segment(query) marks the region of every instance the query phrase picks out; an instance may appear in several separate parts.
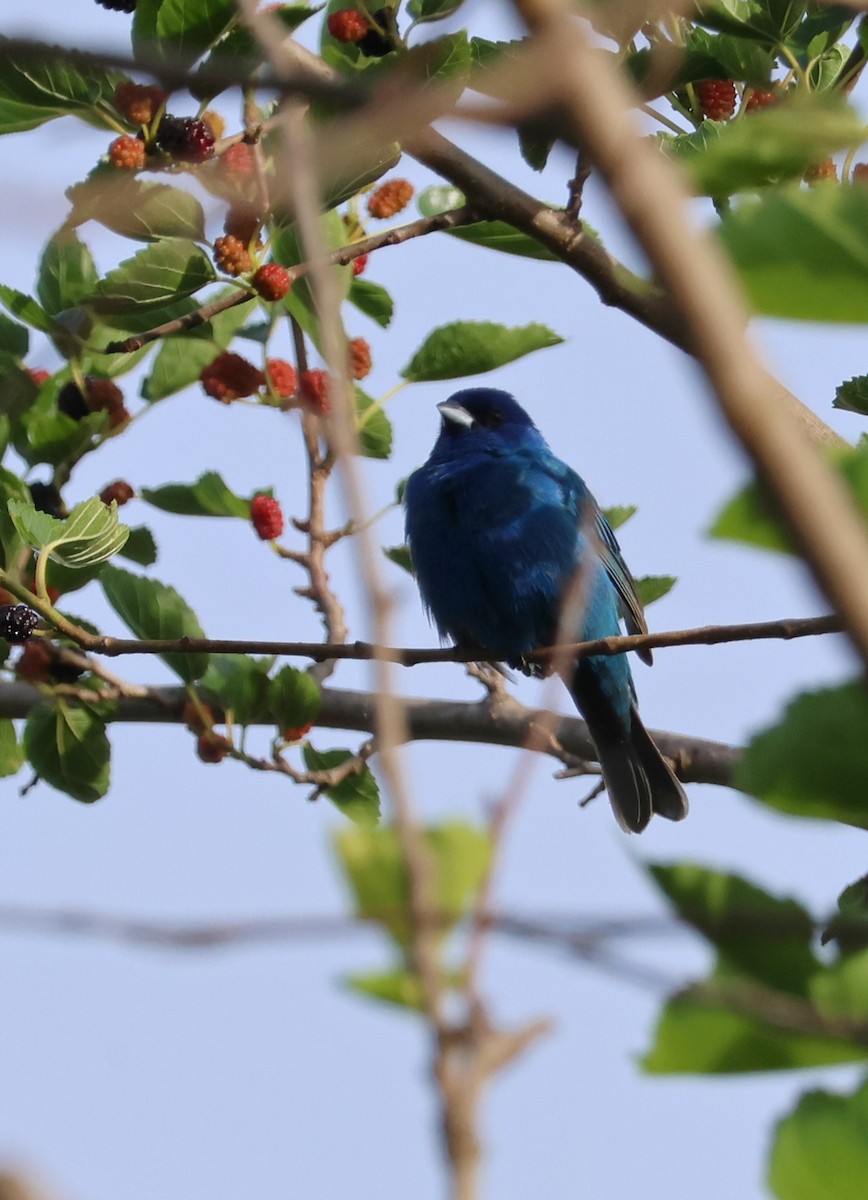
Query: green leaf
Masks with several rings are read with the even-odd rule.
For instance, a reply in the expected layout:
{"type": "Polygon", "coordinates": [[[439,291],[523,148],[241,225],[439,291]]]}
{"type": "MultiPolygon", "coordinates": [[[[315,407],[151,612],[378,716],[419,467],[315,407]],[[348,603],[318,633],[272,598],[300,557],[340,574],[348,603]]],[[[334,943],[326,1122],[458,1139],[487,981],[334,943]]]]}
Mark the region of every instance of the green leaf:
{"type": "Polygon", "coordinates": [[[13,288],[5,285],[0,285],[0,302],[9,312],[18,317],[29,326],[43,332],[51,332],[53,328],[53,323],[49,317],[32,297],[13,288]]]}
{"type": "Polygon", "coordinates": [[[661,136],[660,143],[664,150],[688,169],[694,189],[701,195],[721,196],[800,176],[811,165],[841,150],[857,147],[865,138],[865,127],[857,114],[843,103],[815,97],[809,103],[801,104],[791,101],[766,108],[738,121],[728,122],[705,121],[696,132],[675,137],[661,136]]]}
{"type": "Polygon", "coordinates": [[[694,863],[677,863],[672,865],[648,864],[649,873],[671,903],[681,919],[693,927],[717,949],[721,964],[726,971],[747,975],[770,987],[804,996],[808,994],[809,981],[820,965],[811,948],[815,924],[810,914],[793,899],[774,896],[735,874],[712,870],[694,863]]]}
{"type": "Polygon", "coordinates": [[[850,954],[840,962],[829,966],[817,973],[811,984],[810,995],[817,1010],[828,1020],[851,1022],[858,1026],[868,1021],[868,949],[850,954]]]}
{"type": "Polygon", "coordinates": [[[11,499],[26,503],[30,503],[30,493],[27,484],[7,468],[0,466],[0,548],[2,548],[2,566],[7,569],[16,561],[25,544],[8,513],[8,504],[11,499]]]}
{"type": "Polygon", "coordinates": [[[858,950],[868,949],[868,873],[844,889],[837,901],[837,912],[823,933],[821,940],[824,945],[831,941],[835,941],[841,953],[845,955],[858,950]]]}
{"type": "Polygon", "coordinates": [[[217,278],[210,260],[194,242],[181,238],[168,238],[145,248],[110,272],[98,283],[90,302],[96,312],[124,312],[129,309],[157,306],[192,294],[217,278]]]}
{"type": "MultiPolygon", "coordinates": [[[[109,564],[101,572],[100,583],[108,602],[136,637],[141,639],[160,638],[201,638],[205,636],[196,614],[174,589],[153,579],[135,575],[109,564]]],[[[203,676],[208,668],[210,657],[206,654],[169,653],[161,656],[166,664],[186,683],[191,683],[203,676]]]]}
{"type": "Polygon", "coordinates": [[[735,774],[734,785],[776,810],[798,816],[838,821],[868,829],[868,798],[865,791],[868,774],[868,739],[864,736],[868,723],[868,698],[862,685],[855,683],[800,695],[788,705],[779,724],[753,737],[735,774]]]}
{"type": "Polygon", "coordinates": [[[391,423],[382,407],[371,409],[376,402],[360,388],[355,386],[356,423],[362,455],[369,458],[388,459],[392,449],[392,428],[391,423]],[[366,416],[370,409],[370,416],[366,416]]]}
{"type": "MultiPolygon", "coordinates": [[[[379,789],[375,778],[369,767],[364,766],[360,773],[350,775],[335,786],[323,789],[326,796],[338,808],[340,812],[356,825],[365,828],[376,826],[380,816],[380,802],[379,789]]],[[[301,750],[308,771],[321,771],[340,766],[354,755],[348,750],[317,751],[307,742],[301,750]]]]}
{"type": "MultiPolygon", "coordinates": [[[[343,829],[335,838],[336,853],[353,894],[358,916],[380,923],[399,946],[406,949],[411,937],[406,874],[399,839],[393,826],[374,829],[343,829]]],[[[458,821],[427,828],[422,834],[432,879],[432,899],[441,922],[440,936],[444,938],[452,927],[472,908],[490,864],[491,844],[488,833],[458,821]]]]}
{"type": "Polygon", "coordinates": [[[413,569],[409,546],[405,545],[390,547],[383,547],[383,552],[389,560],[397,565],[410,574],[413,575],[413,569]]]}
{"type": "Polygon", "coordinates": [[[671,590],[677,581],[677,577],[667,575],[638,577],[634,580],[636,591],[642,606],[646,607],[663,597],[671,590]]]}
{"type": "Polygon", "coordinates": [[[53,518],[35,508],[32,503],[13,499],[8,502],[9,515],[23,541],[36,549],[48,554],[63,565],[73,568],[89,567],[106,560],[121,549],[129,536],[129,529],[119,522],[116,501],[106,506],[97,496],[76,505],[65,520],[53,518]]]}
{"type": "Polygon", "coordinates": [[[38,703],[30,712],[25,727],[23,745],[27,760],[41,779],[53,787],[77,800],[88,803],[98,800],[108,792],[110,773],[110,745],[106,732],[105,721],[89,707],[72,705],[61,699],[51,703],[38,703]]]}
{"type": "Polygon", "coordinates": [[[440,20],[452,15],[462,6],[464,0],[409,0],[406,11],[416,24],[440,20]]]}
{"type": "Polygon", "coordinates": [[[87,180],[68,189],[67,194],[74,207],[67,222],[78,225],[93,219],[123,237],[149,242],[170,238],[179,238],[203,241],[205,236],[205,217],[201,204],[191,193],[165,184],[145,181],[120,175],[114,168],[98,171],[87,180]]]}
{"type": "Polygon", "coordinates": [[[89,249],[71,231],[61,231],[48,242],[40,262],[37,286],[37,294],[45,312],[52,316],[76,306],[93,291],[98,281],[98,274],[89,249]]]}
{"type": "MultiPolygon", "coordinates": [[[[804,1068],[865,1060],[868,1049],[843,1039],[806,1034],[778,1028],[761,1018],[734,1010],[729,1001],[730,988],[723,992],[719,1006],[714,1006],[709,998],[700,998],[688,990],[667,1002],[655,1031],[653,1047],[641,1062],[643,1070],[652,1074],[726,1074],[804,1068]]],[[[752,994],[748,983],[745,994],[752,994]]]]}
{"type": "MultiPolygon", "coordinates": [[[[50,57],[51,47],[45,47],[45,55],[16,57],[4,49],[0,74],[0,133],[18,132],[34,128],[50,120],[70,114],[103,128],[114,129],[110,103],[116,88],[126,77],[120,73],[103,69],[95,65],[80,66],[74,64],[63,50],[56,50],[57,57],[50,57]]],[[[7,38],[0,38],[0,45],[7,42],[7,38]]]]}
{"type": "Polygon", "coordinates": [[[145,526],[129,528],[129,535],[125,544],[119,552],[120,556],[127,560],[142,566],[151,566],[157,559],[157,546],[152,532],[145,526]]]}
{"type": "Polygon", "coordinates": [[[268,704],[277,727],[280,731],[301,729],[313,722],[318,714],[321,706],[321,691],[316,681],[308,672],[284,665],[269,683],[268,704]]]}
{"type": "Polygon", "coordinates": [[[868,1192],[868,1081],[850,1095],[835,1094],[818,1090],[803,1094],[793,1112],[778,1124],[772,1149],[769,1170],[769,1185],[777,1200],[856,1200],[868,1192]]]}
{"type": "Polygon", "coordinates": [[[23,748],[18,742],[14,725],[11,719],[0,719],[0,778],[4,778],[14,775],[19,771],[25,760],[23,748]]]}
{"type": "Polygon", "coordinates": [[[235,517],[250,521],[250,501],[242,498],[231,490],[217,472],[209,471],[204,474],[193,484],[167,484],[154,489],[141,488],[140,497],[163,511],[181,515],[224,517],[235,517]]]}
{"type": "Polygon", "coordinates": [[[425,996],[419,975],[404,967],[397,967],[391,971],[356,973],[344,976],[342,983],[347,989],[359,995],[384,1002],[397,1007],[421,1012],[425,1010],[425,996]]]}
{"type": "MultiPolygon", "coordinates": [[[[283,302],[291,315],[311,338],[318,350],[322,350],[319,322],[308,278],[303,277],[294,283],[283,302]]],[[[295,266],[305,260],[295,226],[285,226],[276,230],[272,239],[272,253],[275,261],[287,267],[295,266]]],[[[345,228],[339,215],[332,210],[320,218],[327,249],[337,249],[345,243],[345,228]]],[[[341,300],[347,297],[353,279],[352,266],[333,266],[328,269],[334,274],[341,300]]]]}
{"type": "Polygon", "coordinates": [[[394,302],[388,291],[380,285],[360,278],[355,278],[351,284],[347,298],[349,302],[383,328],[389,328],[394,312],[394,302]]]}
{"type": "Polygon", "coordinates": [[[29,348],[29,333],[26,328],[0,313],[0,351],[7,353],[18,359],[24,358],[29,348]]]}
{"type": "MultiPolygon", "coordinates": [[[[546,261],[559,261],[551,251],[538,242],[502,221],[481,221],[447,230],[450,235],[466,242],[510,254],[546,261]]],[[[422,216],[433,216],[463,206],[465,202],[465,195],[452,185],[435,185],[424,190],[417,198],[417,206],[422,216]]]]}
{"type": "Polygon", "coordinates": [[[868,321],[868,188],[855,186],[821,187],[811,189],[783,188],[756,200],[742,202],[725,216],[719,232],[756,310],[765,315],[804,320],[851,323],[868,321]]]}
{"type": "Polygon", "coordinates": [[[863,415],[868,415],[868,375],[861,375],[846,381],[837,387],[832,407],[859,413],[863,415]]]}
{"type": "Polygon", "coordinates": [[[415,383],[456,378],[488,372],[536,350],[561,344],[563,339],[543,325],[535,324],[512,328],[489,322],[466,321],[448,324],[433,331],[401,372],[402,377],[415,383]]]}
{"type": "Polygon", "coordinates": [[[188,66],[213,44],[237,17],[236,0],[162,0],[158,4],[153,0],[139,0],[133,19],[133,46],[137,55],[156,56],[179,66],[188,66]]]}
{"type": "Polygon", "coordinates": [[[721,511],[709,531],[712,537],[741,542],[758,547],[791,554],[796,552],[780,520],[776,518],[774,504],[765,488],[758,484],[752,483],[743,488],[721,511]]]}
{"type": "Polygon", "coordinates": [[[625,506],[611,506],[602,509],[603,515],[610,526],[614,531],[623,525],[638,511],[637,506],[631,505],[625,506]]]}
{"type": "Polygon", "coordinates": [[[267,675],[273,663],[273,658],[255,658],[247,656],[216,654],[210,656],[210,664],[201,684],[202,688],[216,698],[220,707],[232,716],[233,721],[244,726],[267,719],[270,712],[269,701],[271,684],[267,675]]]}

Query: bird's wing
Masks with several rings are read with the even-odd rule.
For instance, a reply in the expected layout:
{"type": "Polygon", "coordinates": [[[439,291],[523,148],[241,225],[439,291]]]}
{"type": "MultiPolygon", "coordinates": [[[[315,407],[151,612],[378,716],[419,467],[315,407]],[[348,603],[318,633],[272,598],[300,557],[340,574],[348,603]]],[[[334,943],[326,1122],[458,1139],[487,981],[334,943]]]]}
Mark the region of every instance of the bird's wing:
{"type": "MultiPolygon", "coordinates": [[[[647,625],[642,605],[637,594],[634,580],[624,560],[615,534],[581,478],[568,466],[553,456],[548,469],[561,486],[564,503],[579,522],[589,519],[584,515],[589,512],[593,517],[598,552],[604,567],[617,592],[619,612],[630,634],[648,633],[647,625]]],[[[638,650],[638,656],[649,665],[653,659],[649,650],[638,650]]]]}

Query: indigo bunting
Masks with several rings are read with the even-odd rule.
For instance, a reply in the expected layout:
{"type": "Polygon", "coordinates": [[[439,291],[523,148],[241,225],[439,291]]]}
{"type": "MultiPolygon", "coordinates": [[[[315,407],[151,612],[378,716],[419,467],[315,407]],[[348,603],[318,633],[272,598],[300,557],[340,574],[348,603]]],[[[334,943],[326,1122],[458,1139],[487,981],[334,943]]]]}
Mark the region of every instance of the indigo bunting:
{"type": "MultiPolygon", "coordinates": [[[[525,656],[532,650],[561,642],[596,639],[620,634],[620,618],[633,634],[647,629],[633,581],[611,529],[582,479],[553,453],[528,415],[509,393],[487,388],[461,390],[438,406],[443,422],[429,460],[409,478],[405,494],[407,538],[421,597],[442,638],[479,652],[480,657],[528,670],[525,656]]],[[[616,818],[623,829],[639,833],[655,812],[674,821],[686,816],[688,805],[684,790],[640,720],[627,655],[584,657],[554,664],[587,724],[596,747],[603,777],[616,818]]]]}

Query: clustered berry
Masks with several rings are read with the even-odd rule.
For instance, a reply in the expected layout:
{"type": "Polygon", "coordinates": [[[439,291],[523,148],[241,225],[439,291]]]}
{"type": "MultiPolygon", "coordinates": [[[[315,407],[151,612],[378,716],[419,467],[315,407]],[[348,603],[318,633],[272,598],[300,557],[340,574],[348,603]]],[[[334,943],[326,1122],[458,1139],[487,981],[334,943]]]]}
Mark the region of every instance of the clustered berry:
{"type": "Polygon", "coordinates": [[[777,103],[780,94],[773,90],[752,89],[745,105],[745,111],[749,113],[753,112],[777,103]]]}
{"type": "Polygon", "coordinates": [[[298,386],[296,372],[293,366],[284,360],[271,358],[266,360],[266,372],[269,384],[276,395],[282,399],[288,399],[295,394],[298,386]]]}
{"type": "Polygon", "coordinates": [[[167,94],[156,85],[140,85],[129,80],[117,86],[114,96],[114,103],[119,112],[132,124],[149,125],[167,100],[167,94]]]}
{"type": "Polygon", "coordinates": [[[241,356],[230,352],[222,352],[200,373],[200,380],[206,393],[224,404],[255,394],[266,382],[263,372],[241,356]]]}
{"type": "Polygon", "coordinates": [[[356,43],[360,51],[367,57],[382,57],[399,47],[397,22],[394,9],[390,7],[384,7],[371,14],[369,31],[356,43]]]}
{"type": "Polygon", "coordinates": [[[734,82],[727,80],[708,79],[696,83],[696,91],[701,107],[703,116],[707,119],[717,121],[726,120],[732,116],[735,110],[736,102],[736,90],[734,82]]]}
{"type": "Polygon", "coordinates": [[[363,274],[367,266],[369,255],[367,254],[362,254],[355,258],[352,263],[353,276],[357,277],[363,274]]]}
{"type": "Polygon", "coordinates": [[[864,162],[859,162],[854,165],[852,172],[852,178],[853,182],[857,182],[863,185],[868,184],[868,163],[864,162]]]}
{"type": "Polygon", "coordinates": [[[253,173],[255,166],[255,153],[252,146],[244,142],[238,142],[227,149],[220,157],[220,165],[226,174],[233,177],[246,177],[253,173]]]}
{"type": "Polygon", "coordinates": [[[135,492],[131,485],[125,480],[117,480],[105,487],[101,492],[99,496],[100,500],[108,506],[114,501],[119,507],[124,505],[135,496],[135,492]]]}
{"type": "Polygon", "coordinates": [[[54,484],[40,481],[34,481],[28,485],[32,503],[37,510],[57,519],[62,519],[66,517],[67,511],[59,491],[54,484]]]}
{"type": "Polygon", "coordinates": [[[214,243],[214,258],[217,266],[227,274],[233,276],[244,274],[252,269],[252,262],[247,247],[247,243],[234,236],[228,234],[216,239],[214,243]]]}
{"type": "Polygon", "coordinates": [[[245,204],[234,205],[229,209],[224,222],[224,230],[226,235],[234,238],[243,243],[246,248],[251,243],[258,233],[261,223],[260,215],[252,205],[245,204]]]}
{"type": "Polygon", "coordinates": [[[177,161],[194,164],[205,162],[213,156],[215,139],[213,131],[205,121],[191,117],[180,118],[166,114],[161,121],[156,138],[157,146],[177,161]]]}
{"type": "Polygon", "coordinates": [[[36,368],[28,368],[28,373],[35,386],[39,388],[51,378],[51,373],[44,369],[36,368]]]}
{"type": "Polygon", "coordinates": [[[253,287],[264,300],[272,302],[278,301],[284,298],[290,290],[291,280],[288,272],[285,267],[275,263],[268,263],[258,268],[253,277],[253,287]]]}
{"type": "Polygon", "coordinates": [[[135,171],[140,170],[145,166],[147,155],[146,148],[143,141],[138,138],[127,135],[123,135],[113,140],[109,147],[109,158],[115,169],[135,171]]]}
{"type": "Polygon", "coordinates": [[[108,414],[109,428],[116,429],[128,423],[131,418],[124,404],[123,392],[112,380],[93,376],[86,376],[84,394],[73,380],[67,383],[58,394],[58,410],[78,422],[90,413],[103,411],[108,414]]]}
{"type": "Polygon", "coordinates": [[[207,732],[212,726],[214,722],[214,712],[208,705],[194,703],[191,699],[184,704],[181,715],[182,723],[192,732],[198,735],[207,732]]]}
{"type": "Polygon", "coordinates": [[[231,744],[224,736],[211,731],[206,731],[198,736],[196,750],[198,756],[201,761],[208,764],[214,764],[223,761],[231,751],[231,744]]]}
{"type": "Polygon", "coordinates": [[[369,374],[372,368],[372,359],[370,346],[364,338],[354,338],[349,341],[348,345],[350,374],[354,380],[362,380],[369,374]]]}
{"type": "Polygon", "coordinates": [[[85,673],[84,668],[71,661],[56,645],[42,638],[29,640],[15,663],[14,670],[17,678],[33,683],[66,684],[73,684],[85,673]]]}
{"type": "Polygon", "coordinates": [[[252,499],[250,507],[251,522],[259,538],[265,541],[273,541],[282,534],[284,527],[284,519],[280,503],[274,498],[265,494],[259,494],[252,499]]]}
{"type": "Polygon", "coordinates": [[[413,184],[404,179],[394,179],[379,186],[369,198],[367,207],[371,216],[377,219],[387,219],[399,213],[408,205],[414,194],[413,184]]]}
{"type": "Polygon", "coordinates": [[[96,3],[107,10],[128,13],[135,12],[137,0],[96,0],[96,3]]]}
{"type": "Polygon", "coordinates": [[[326,371],[319,369],[312,369],[301,372],[299,384],[299,393],[302,401],[308,409],[320,416],[327,417],[331,415],[332,411],[331,401],[329,393],[329,377],[326,371]]]}
{"type": "Polygon", "coordinates": [[[29,640],[38,623],[38,614],[25,604],[5,604],[0,607],[0,636],[13,644],[23,644],[29,640]]]}
{"type": "Polygon", "coordinates": [[[807,168],[804,174],[804,180],[811,186],[815,186],[822,183],[829,182],[837,182],[838,178],[837,169],[834,161],[830,158],[826,158],[820,162],[813,164],[807,168]]]}
{"type": "Polygon", "coordinates": [[[344,43],[357,43],[367,34],[371,27],[366,13],[357,9],[341,9],[330,14],[327,21],[328,33],[338,41],[344,43]]]}

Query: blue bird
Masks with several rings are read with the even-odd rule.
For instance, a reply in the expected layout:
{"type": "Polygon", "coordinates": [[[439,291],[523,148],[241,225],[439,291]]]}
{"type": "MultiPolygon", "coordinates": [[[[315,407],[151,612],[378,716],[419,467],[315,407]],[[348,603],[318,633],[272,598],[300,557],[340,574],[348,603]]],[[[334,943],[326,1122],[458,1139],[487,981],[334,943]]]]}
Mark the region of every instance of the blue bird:
{"type": "MultiPolygon", "coordinates": [[[[553,453],[528,415],[509,393],[487,388],[461,390],[439,405],[442,427],[428,461],[409,478],[405,494],[407,539],[422,599],[442,638],[478,652],[480,657],[527,669],[525,656],[534,649],[572,640],[590,640],[620,634],[620,618],[632,634],[647,629],[633,580],[611,529],[582,479],[553,453]],[[566,593],[574,594],[564,607],[577,612],[574,627],[559,630],[562,605],[566,593]]],[[[687,815],[688,803],[684,790],[641,722],[627,656],[589,656],[556,665],[592,735],[614,814],[623,830],[641,832],[655,812],[674,821],[687,815]]]]}

